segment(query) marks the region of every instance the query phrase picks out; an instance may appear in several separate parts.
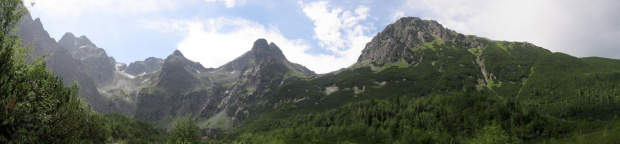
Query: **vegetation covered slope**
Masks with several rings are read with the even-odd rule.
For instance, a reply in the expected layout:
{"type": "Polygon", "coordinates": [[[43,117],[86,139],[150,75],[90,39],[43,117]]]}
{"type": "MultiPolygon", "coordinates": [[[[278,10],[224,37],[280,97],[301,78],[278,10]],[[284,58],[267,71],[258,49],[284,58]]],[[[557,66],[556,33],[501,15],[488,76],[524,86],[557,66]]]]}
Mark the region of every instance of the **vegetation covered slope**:
{"type": "Polygon", "coordinates": [[[618,80],[620,63],[616,60],[600,58],[578,58],[561,53],[554,53],[526,42],[493,41],[489,39],[463,35],[444,28],[435,21],[428,21],[417,18],[403,18],[389,25],[368,43],[357,63],[346,70],[325,75],[317,78],[294,81],[281,86],[272,94],[271,99],[261,107],[250,113],[262,113],[251,118],[230,136],[240,140],[248,139],[259,140],[264,136],[287,142],[325,142],[344,141],[364,143],[383,142],[449,142],[464,143],[482,140],[506,140],[510,142],[527,141],[542,141],[564,137],[578,131],[597,131],[590,129],[586,130],[579,126],[603,121],[613,123],[620,112],[620,98],[618,92],[620,84],[618,80]],[[368,107],[373,108],[373,98],[386,103],[375,111],[363,111],[368,107]],[[389,101],[400,97],[406,100],[398,103],[389,101]],[[408,113],[406,109],[415,109],[408,113]],[[411,127],[404,131],[402,127],[411,127]]]}

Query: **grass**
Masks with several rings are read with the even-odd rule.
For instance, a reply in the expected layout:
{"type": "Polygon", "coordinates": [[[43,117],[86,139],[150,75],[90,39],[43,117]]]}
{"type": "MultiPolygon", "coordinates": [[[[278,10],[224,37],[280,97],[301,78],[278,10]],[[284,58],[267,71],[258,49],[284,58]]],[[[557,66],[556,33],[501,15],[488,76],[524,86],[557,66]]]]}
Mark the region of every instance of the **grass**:
{"type": "Polygon", "coordinates": [[[490,79],[486,82],[488,82],[487,86],[489,89],[493,89],[493,87],[501,87],[501,83],[497,82],[499,83],[497,83],[494,81],[490,79]]]}
{"type": "Polygon", "coordinates": [[[382,69],[384,69],[395,66],[399,68],[405,68],[409,66],[404,60],[399,60],[399,61],[389,64],[382,66],[382,69]]]}
{"type": "Polygon", "coordinates": [[[476,56],[480,56],[482,53],[480,49],[476,48],[471,48],[473,49],[468,49],[468,53],[469,52],[476,56]]]}
{"type": "Polygon", "coordinates": [[[427,42],[423,43],[423,45],[433,50],[434,51],[436,51],[436,49],[434,45],[439,45],[437,46],[444,45],[444,41],[443,41],[436,37],[434,37],[434,40],[430,42],[427,42]]]}
{"type": "Polygon", "coordinates": [[[509,53],[505,44],[505,43],[509,43],[507,42],[495,42],[495,45],[499,48],[503,49],[506,53],[510,54],[510,51],[509,53]]]}

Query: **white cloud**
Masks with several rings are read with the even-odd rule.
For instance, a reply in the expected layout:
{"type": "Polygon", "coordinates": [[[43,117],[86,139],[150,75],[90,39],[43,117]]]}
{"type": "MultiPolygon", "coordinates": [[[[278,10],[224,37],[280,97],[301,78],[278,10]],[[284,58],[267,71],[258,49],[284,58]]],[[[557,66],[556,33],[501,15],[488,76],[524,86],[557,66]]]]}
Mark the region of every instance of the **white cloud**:
{"type": "Polygon", "coordinates": [[[602,56],[620,58],[615,54],[620,53],[620,42],[614,39],[620,36],[620,30],[616,27],[620,23],[620,19],[617,15],[620,11],[616,8],[620,5],[620,1],[610,0],[595,1],[565,0],[553,0],[549,1],[529,0],[514,1],[510,0],[497,0],[493,1],[479,0],[471,0],[467,1],[455,0],[440,1],[430,0],[409,0],[400,10],[427,19],[434,19],[449,28],[465,34],[472,34],[499,40],[520,41],[527,41],[551,50],[567,53],[577,56],[602,56]]]}
{"type": "Polygon", "coordinates": [[[299,1],[298,3],[307,17],[313,21],[315,26],[314,31],[314,38],[318,40],[320,46],[335,54],[333,55],[322,57],[322,60],[329,64],[329,68],[328,69],[332,71],[340,68],[347,67],[356,62],[366,43],[370,41],[372,37],[364,34],[374,27],[370,24],[362,22],[368,18],[369,7],[360,6],[353,11],[348,11],[341,8],[332,6],[326,1],[313,2],[308,4],[299,1]]]}
{"type": "Polygon", "coordinates": [[[232,8],[239,5],[242,5],[246,2],[243,0],[204,0],[207,2],[224,2],[225,6],[228,8],[232,8]]]}
{"type": "Polygon", "coordinates": [[[403,17],[405,17],[405,13],[402,11],[398,11],[391,14],[391,18],[392,16],[391,20],[394,21],[395,21],[403,17]]]}
{"type": "Polygon", "coordinates": [[[143,22],[145,27],[172,34],[181,34],[183,39],[176,47],[189,59],[200,62],[204,67],[218,67],[228,62],[250,50],[254,41],[260,38],[265,38],[268,42],[273,42],[280,47],[289,61],[303,65],[312,70],[318,73],[325,73],[337,70],[341,68],[347,67],[356,62],[365,44],[372,39],[364,33],[371,29],[372,25],[362,23],[368,16],[369,8],[361,6],[352,11],[348,11],[341,8],[333,8],[326,2],[321,2],[311,3],[307,5],[300,2],[299,4],[303,9],[304,13],[315,23],[315,37],[319,42],[320,46],[330,51],[332,54],[310,54],[306,52],[311,48],[306,41],[299,39],[287,39],[275,26],[267,26],[254,22],[239,18],[217,18],[205,20],[160,20],[143,22]]]}
{"type": "Polygon", "coordinates": [[[149,28],[172,34],[181,32],[184,38],[177,46],[177,49],[181,51],[188,59],[199,62],[206,67],[218,67],[240,56],[251,49],[253,42],[260,38],[265,38],[268,42],[273,42],[280,47],[289,61],[301,64],[318,73],[326,73],[340,68],[344,65],[340,59],[335,58],[335,56],[322,54],[317,55],[305,53],[310,47],[303,40],[297,39],[294,40],[285,38],[277,28],[238,18],[225,18],[221,17],[219,18],[204,20],[160,20],[145,22],[143,23],[149,28]],[[333,63],[337,65],[324,65],[327,63],[333,63]]]}

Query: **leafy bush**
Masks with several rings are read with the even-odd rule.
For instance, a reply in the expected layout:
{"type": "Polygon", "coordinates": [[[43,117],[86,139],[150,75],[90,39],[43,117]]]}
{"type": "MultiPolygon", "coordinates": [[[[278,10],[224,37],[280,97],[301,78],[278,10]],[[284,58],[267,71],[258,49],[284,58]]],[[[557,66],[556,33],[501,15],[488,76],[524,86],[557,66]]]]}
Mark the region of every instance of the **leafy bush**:
{"type": "Polygon", "coordinates": [[[70,87],[64,86],[61,79],[45,69],[45,62],[40,58],[30,64],[26,64],[26,48],[22,47],[18,37],[13,31],[21,16],[26,12],[21,0],[1,0],[0,5],[0,21],[2,21],[0,36],[0,137],[0,143],[102,143],[107,140],[108,134],[105,129],[105,119],[91,110],[77,95],[79,86],[75,84],[70,87]]]}

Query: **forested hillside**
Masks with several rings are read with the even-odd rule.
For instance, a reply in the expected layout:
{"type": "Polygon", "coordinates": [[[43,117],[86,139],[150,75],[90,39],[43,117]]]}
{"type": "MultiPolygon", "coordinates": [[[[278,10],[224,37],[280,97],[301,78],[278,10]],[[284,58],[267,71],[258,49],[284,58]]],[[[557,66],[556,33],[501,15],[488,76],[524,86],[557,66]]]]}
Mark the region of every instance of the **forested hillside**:
{"type": "Polygon", "coordinates": [[[460,34],[443,27],[435,21],[422,20],[418,18],[402,18],[377,35],[366,47],[358,63],[345,70],[324,75],[318,78],[301,80],[283,84],[273,94],[272,99],[253,113],[263,113],[248,120],[230,135],[237,140],[296,143],[301,142],[344,142],[367,143],[383,142],[414,143],[483,143],[554,142],[558,139],[577,138],[588,135],[590,140],[611,143],[618,142],[618,138],[609,135],[618,135],[617,130],[607,130],[616,125],[620,107],[619,87],[620,65],[618,60],[599,58],[578,58],[561,53],[554,53],[529,43],[498,41],[460,34]],[[591,135],[587,133],[597,133],[605,126],[605,135],[591,135]]]}

